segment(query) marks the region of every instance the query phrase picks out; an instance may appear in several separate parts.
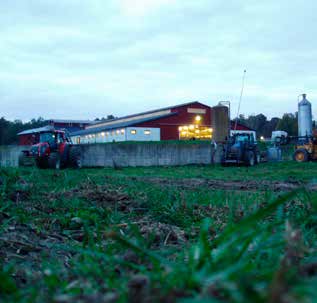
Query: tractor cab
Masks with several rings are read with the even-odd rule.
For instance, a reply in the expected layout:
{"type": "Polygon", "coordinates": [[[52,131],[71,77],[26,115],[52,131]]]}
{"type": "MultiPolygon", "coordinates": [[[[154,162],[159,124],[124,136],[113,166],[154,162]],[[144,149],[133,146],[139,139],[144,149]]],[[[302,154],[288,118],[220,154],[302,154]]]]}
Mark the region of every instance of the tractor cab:
{"type": "Polygon", "coordinates": [[[233,144],[240,144],[238,145],[245,144],[256,144],[254,140],[254,136],[247,133],[236,133],[238,134],[234,134],[231,138],[233,140],[233,144]]]}
{"type": "Polygon", "coordinates": [[[47,142],[52,148],[56,145],[63,143],[70,143],[71,145],[71,141],[64,131],[55,130],[53,131],[47,131],[40,133],[39,140],[40,143],[44,143],[47,142]]]}

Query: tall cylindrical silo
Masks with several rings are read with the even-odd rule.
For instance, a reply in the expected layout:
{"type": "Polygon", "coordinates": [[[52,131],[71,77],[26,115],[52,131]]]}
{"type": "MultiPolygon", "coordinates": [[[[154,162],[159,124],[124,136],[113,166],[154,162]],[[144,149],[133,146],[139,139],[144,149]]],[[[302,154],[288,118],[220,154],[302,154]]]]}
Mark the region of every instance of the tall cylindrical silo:
{"type": "Polygon", "coordinates": [[[312,134],[312,108],[311,104],[306,98],[306,94],[302,94],[302,99],[298,104],[298,136],[311,136],[312,134]]]}
{"type": "Polygon", "coordinates": [[[224,142],[227,136],[228,137],[229,135],[229,129],[230,125],[229,116],[229,110],[227,106],[217,105],[219,106],[216,106],[212,107],[212,117],[213,139],[217,142],[224,142]]]}

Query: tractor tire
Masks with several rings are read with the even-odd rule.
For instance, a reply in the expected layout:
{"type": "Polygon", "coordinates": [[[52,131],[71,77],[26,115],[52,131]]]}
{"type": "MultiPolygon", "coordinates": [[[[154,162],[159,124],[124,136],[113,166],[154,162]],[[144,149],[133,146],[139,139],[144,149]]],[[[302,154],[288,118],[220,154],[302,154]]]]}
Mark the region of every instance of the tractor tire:
{"type": "Polygon", "coordinates": [[[256,152],[255,155],[255,164],[259,164],[261,161],[261,156],[259,152],[256,152]]]}
{"type": "Polygon", "coordinates": [[[27,161],[25,153],[21,152],[19,155],[18,160],[18,165],[19,167],[23,167],[26,166],[26,159],[27,161]]]}
{"type": "Polygon", "coordinates": [[[43,169],[49,168],[48,167],[48,162],[46,157],[44,158],[36,158],[35,161],[37,167],[43,169]]]}
{"type": "Polygon", "coordinates": [[[76,147],[71,147],[69,153],[69,165],[70,167],[80,169],[82,167],[81,154],[80,149],[76,147]]]}
{"type": "Polygon", "coordinates": [[[61,160],[59,154],[55,152],[54,152],[50,154],[48,158],[48,167],[52,169],[57,169],[58,171],[61,167],[61,160]]]}
{"type": "Polygon", "coordinates": [[[306,149],[300,148],[302,149],[298,149],[294,152],[293,157],[294,160],[299,163],[306,162],[309,160],[309,155],[306,149]]]}
{"type": "Polygon", "coordinates": [[[248,152],[247,152],[245,164],[247,165],[245,166],[254,166],[256,161],[254,152],[250,151],[248,152]]]}

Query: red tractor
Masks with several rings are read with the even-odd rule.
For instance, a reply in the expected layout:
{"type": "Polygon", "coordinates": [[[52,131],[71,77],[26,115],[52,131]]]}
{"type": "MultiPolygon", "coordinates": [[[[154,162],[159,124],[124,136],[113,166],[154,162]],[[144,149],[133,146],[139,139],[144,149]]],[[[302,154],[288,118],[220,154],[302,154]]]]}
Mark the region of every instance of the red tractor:
{"type": "Polygon", "coordinates": [[[57,169],[69,167],[76,168],[81,168],[81,156],[80,149],[72,144],[72,142],[68,135],[64,131],[58,130],[50,130],[48,131],[44,131],[39,133],[39,143],[32,145],[31,149],[22,151],[19,156],[19,166],[26,166],[31,164],[35,162],[38,168],[50,168],[57,169]]]}

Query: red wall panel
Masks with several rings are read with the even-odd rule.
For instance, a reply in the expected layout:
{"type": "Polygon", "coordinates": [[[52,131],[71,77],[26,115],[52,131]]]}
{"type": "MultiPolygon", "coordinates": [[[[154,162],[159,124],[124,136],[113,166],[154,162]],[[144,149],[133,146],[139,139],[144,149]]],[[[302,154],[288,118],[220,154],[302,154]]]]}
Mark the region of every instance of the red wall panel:
{"type": "Polygon", "coordinates": [[[155,127],[161,129],[161,140],[179,140],[179,132],[178,130],[179,126],[195,124],[195,117],[199,114],[202,118],[201,122],[200,120],[200,125],[207,126],[211,127],[211,108],[208,106],[198,103],[200,102],[196,102],[191,104],[170,109],[172,112],[177,114],[171,116],[160,118],[156,120],[151,121],[142,123],[135,125],[141,127],[155,127]],[[207,113],[203,114],[188,113],[187,108],[205,109],[207,113]]]}

